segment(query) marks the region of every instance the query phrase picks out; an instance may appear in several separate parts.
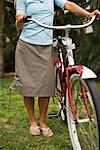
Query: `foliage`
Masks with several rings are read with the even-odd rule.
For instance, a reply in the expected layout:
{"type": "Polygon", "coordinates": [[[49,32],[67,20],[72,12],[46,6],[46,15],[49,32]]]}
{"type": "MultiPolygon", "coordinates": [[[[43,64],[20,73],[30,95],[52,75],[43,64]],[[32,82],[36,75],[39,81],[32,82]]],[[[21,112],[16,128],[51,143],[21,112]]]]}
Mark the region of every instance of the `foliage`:
{"type": "Polygon", "coordinates": [[[99,76],[100,74],[100,57],[99,59],[100,55],[100,33],[99,35],[100,26],[99,22],[95,22],[94,26],[93,24],[94,30],[94,32],[87,35],[85,35],[85,37],[83,41],[81,42],[80,46],[77,50],[76,52],[77,56],[76,61],[77,59],[78,64],[80,64],[80,63],[88,66],[93,69],[96,73],[98,73],[99,76]]]}
{"type": "MultiPolygon", "coordinates": [[[[77,49],[77,53],[76,51],[77,56],[76,60],[78,63],[79,65],[80,63],[86,65],[94,70],[98,75],[100,78],[100,58],[99,60],[100,52],[100,31],[99,33],[100,29],[100,21],[98,20],[97,19],[93,25],[93,33],[87,34],[88,35],[84,34],[84,37],[83,38],[80,42],[80,46],[77,49]]],[[[100,1],[98,0],[89,0],[87,3],[87,5],[90,5],[90,11],[94,11],[93,10],[98,8],[99,10],[100,8],[100,1]]],[[[83,6],[86,7],[86,5],[83,6]]],[[[84,33],[85,33],[85,31],[84,29],[84,33]]]]}
{"type": "Polygon", "coordinates": [[[100,9],[100,0],[91,0],[90,3],[91,1],[90,5],[91,3],[91,8],[94,9],[100,9]]]}
{"type": "Polygon", "coordinates": [[[5,66],[4,64],[5,68],[5,72],[14,72],[15,70],[14,65],[15,67],[15,48],[17,40],[17,37],[16,37],[12,39],[13,40],[6,44],[6,45],[4,49],[4,56],[5,66]]]}
{"type": "Polygon", "coordinates": [[[4,63],[3,50],[3,43],[4,45],[3,40],[3,32],[4,18],[4,0],[1,0],[0,3],[0,77],[3,77],[4,73],[4,63]]]}
{"type": "Polygon", "coordinates": [[[11,1],[5,1],[5,14],[4,29],[4,54],[5,68],[5,72],[9,72],[14,71],[14,57],[15,47],[17,39],[17,37],[15,25],[15,10],[13,6],[13,2],[11,1]]]}

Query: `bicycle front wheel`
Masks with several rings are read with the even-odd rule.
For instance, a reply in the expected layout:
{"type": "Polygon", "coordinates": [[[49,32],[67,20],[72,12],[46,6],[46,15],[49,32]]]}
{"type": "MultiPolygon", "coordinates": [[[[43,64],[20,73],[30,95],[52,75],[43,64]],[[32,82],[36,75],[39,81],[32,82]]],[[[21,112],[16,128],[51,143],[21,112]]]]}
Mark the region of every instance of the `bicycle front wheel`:
{"type": "MultiPolygon", "coordinates": [[[[99,145],[100,139],[100,100],[98,94],[96,90],[95,82],[91,79],[84,80],[77,74],[73,74],[70,78],[71,89],[74,106],[74,108],[76,116],[76,121],[73,120],[73,117],[71,109],[68,98],[68,94],[66,94],[66,102],[67,114],[67,118],[68,126],[72,144],[74,150],[98,150],[100,149],[99,145]],[[86,111],[86,106],[84,102],[83,94],[82,93],[81,82],[82,82],[85,89],[86,98],[91,115],[91,120],[88,116],[87,109],[86,111]]],[[[65,92],[68,93],[68,91],[65,92]]]]}

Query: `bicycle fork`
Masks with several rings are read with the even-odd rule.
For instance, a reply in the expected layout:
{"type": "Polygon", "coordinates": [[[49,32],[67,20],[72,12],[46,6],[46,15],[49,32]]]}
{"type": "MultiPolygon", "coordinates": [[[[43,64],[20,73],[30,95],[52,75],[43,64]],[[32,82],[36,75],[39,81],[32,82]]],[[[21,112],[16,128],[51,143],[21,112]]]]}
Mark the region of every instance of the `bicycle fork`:
{"type": "MultiPolygon", "coordinates": [[[[76,114],[75,111],[73,99],[72,94],[70,82],[70,78],[69,73],[71,73],[73,71],[77,72],[81,77],[83,70],[83,66],[71,66],[67,68],[66,69],[66,81],[68,90],[69,104],[70,102],[71,111],[73,116],[73,120],[77,122],[76,114]]],[[[89,117],[90,121],[92,121],[91,118],[91,114],[88,104],[88,100],[87,100],[85,88],[82,80],[80,80],[82,94],[84,102],[88,117],[89,117]]]]}
{"type": "Polygon", "coordinates": [[[85,90],[84,85],[82,80],[79,82],[81,82],[81,86],[82,94],[84,102],[87,112],[88,116],[91,122],[91,115],[90,110],[88,104],[85,90]]]}
{"type": "Polygon", "coordinates": [[[68,95],[69,99],[68,99],[70,104],[71,110],[73,116],[73,120],[76,121],[76,116],[74,108],[74,104],[73,101],[71,88],[70,84],[70,80],[69,77],[70,79],[69,74],[69,70],[70,69],[66,68],[66,80],[68,91],[68,95]]]}

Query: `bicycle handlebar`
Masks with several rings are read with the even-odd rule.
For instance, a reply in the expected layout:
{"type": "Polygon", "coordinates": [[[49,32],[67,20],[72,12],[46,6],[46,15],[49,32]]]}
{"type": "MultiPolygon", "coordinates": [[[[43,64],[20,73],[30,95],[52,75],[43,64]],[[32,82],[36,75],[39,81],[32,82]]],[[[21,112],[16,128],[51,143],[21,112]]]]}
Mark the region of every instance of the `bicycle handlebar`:
{"type": "Polygon", "coordinates": [[[78,29],[87,27],[93,23],[96,17],[97,16],[93,16],[91,20],[87,23],[82,25],[72,25],[68,24],[63,26],[50,26],[42,23],[36,19],[35,18],[31,18],[31,16],[28,16],[23,19],[25,23],[26,22],[33,21],[34,22],[40,26],[48,29],[54,29],[58,30],[65,29],[78,29]]]}

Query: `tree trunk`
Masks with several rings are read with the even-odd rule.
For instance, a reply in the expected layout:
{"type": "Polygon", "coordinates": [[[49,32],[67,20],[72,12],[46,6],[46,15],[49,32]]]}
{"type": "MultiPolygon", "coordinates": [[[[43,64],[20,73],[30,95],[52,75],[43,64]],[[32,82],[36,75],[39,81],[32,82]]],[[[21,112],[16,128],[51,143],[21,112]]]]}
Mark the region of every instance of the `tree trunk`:
{"type": "Polygon", "coordinates": [[[0,0],[0,77],[3,77],[4,73],[4,60],[3,49],[4,45],[3,38],[3,32],[4,18],[4,0],[0,0]]]}

